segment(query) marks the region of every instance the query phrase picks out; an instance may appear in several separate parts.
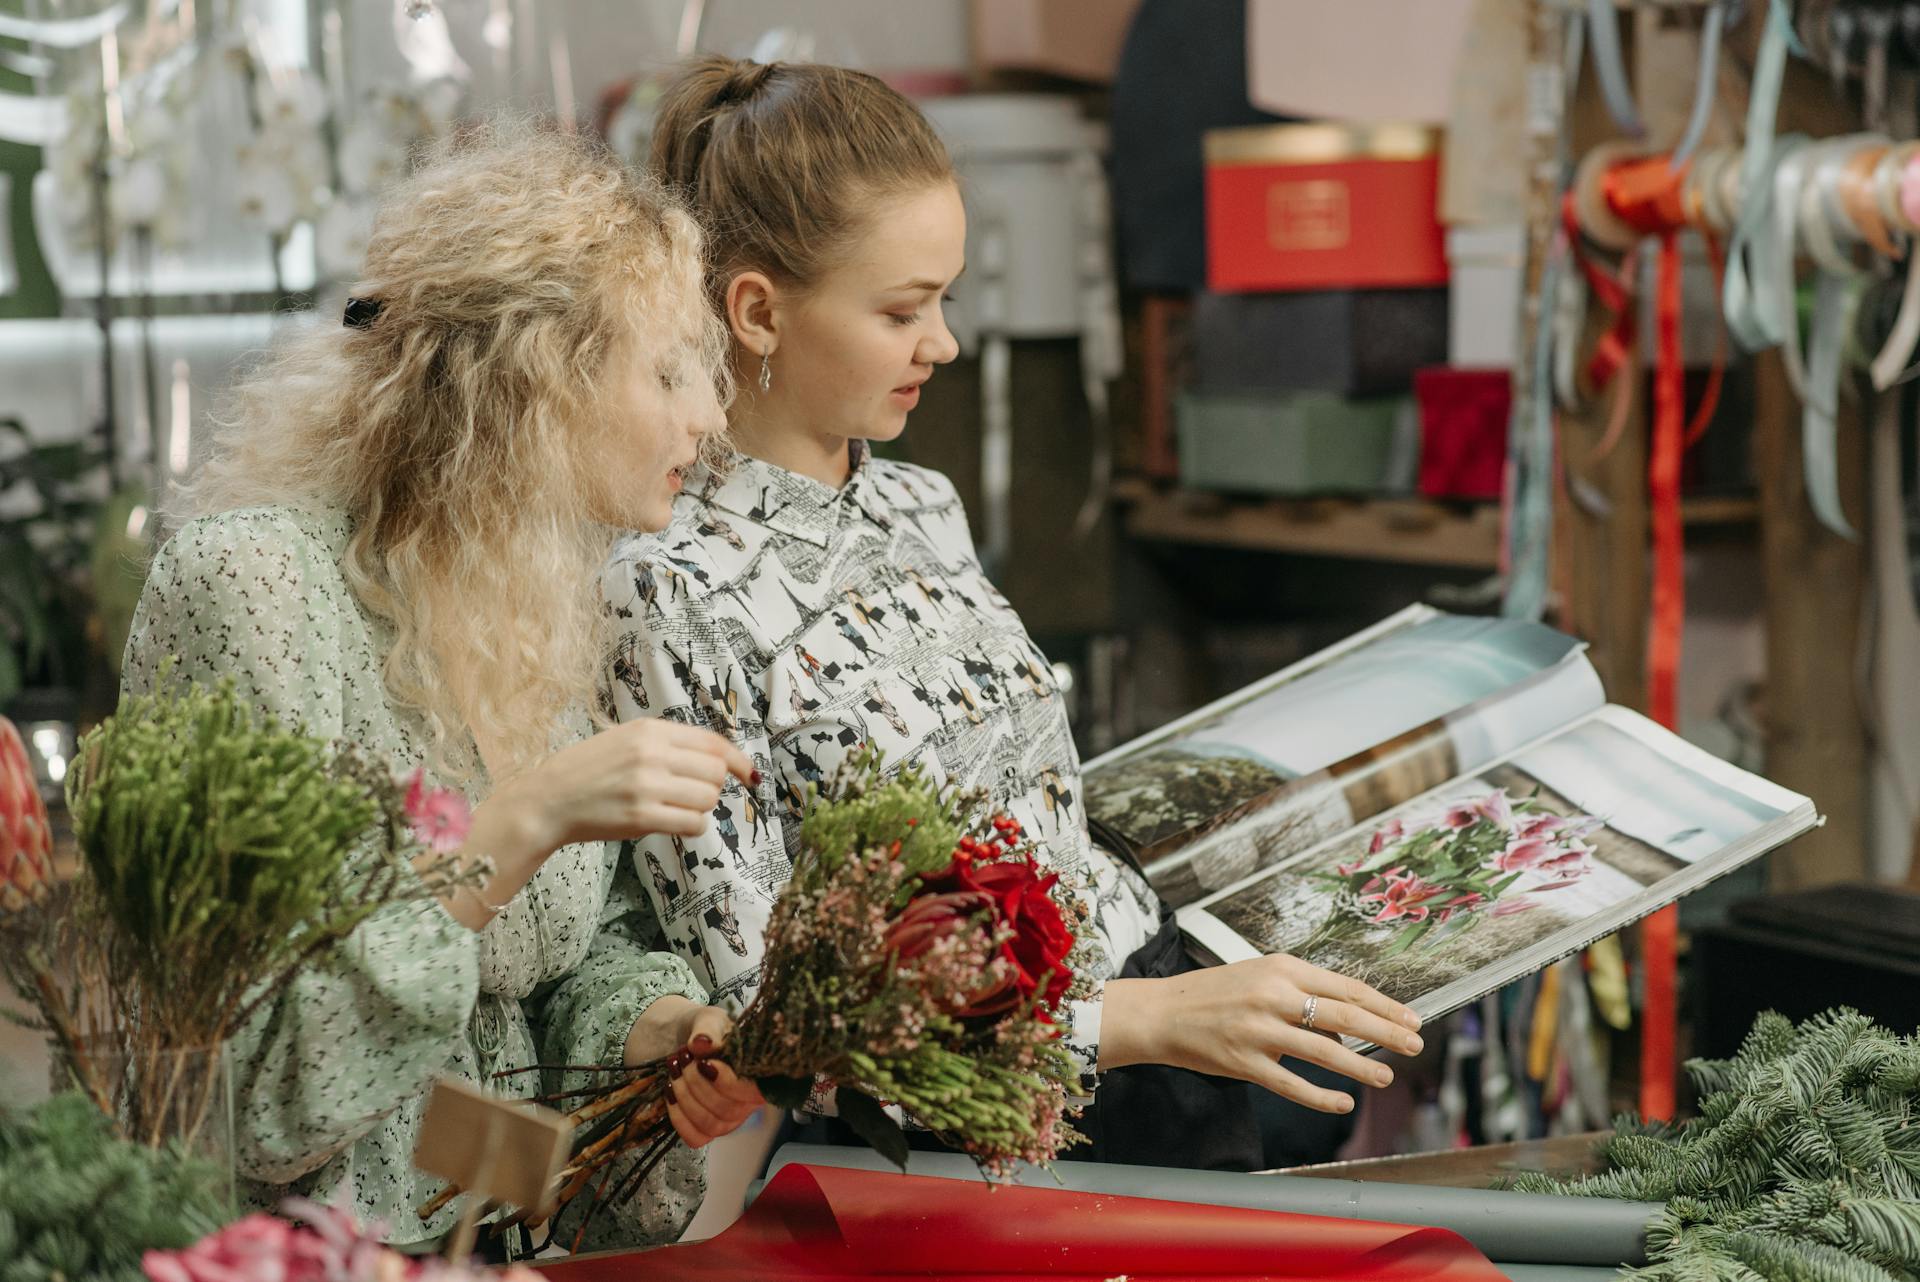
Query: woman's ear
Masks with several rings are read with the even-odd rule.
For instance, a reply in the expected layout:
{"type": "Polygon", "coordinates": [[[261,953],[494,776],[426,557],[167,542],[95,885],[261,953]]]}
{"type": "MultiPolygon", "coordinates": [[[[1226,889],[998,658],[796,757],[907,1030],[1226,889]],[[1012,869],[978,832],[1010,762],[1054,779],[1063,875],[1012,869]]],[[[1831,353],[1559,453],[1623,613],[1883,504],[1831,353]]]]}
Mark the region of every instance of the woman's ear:
{"type": "Polygon", "coordinates": [[[771,355],[779,343],[778,306],[780,301],[778,288],[766,274],[756,271],[747,271],[734,276],[728,284],[724,301],[729,327],[736,340],[756,356],[771,355]]]}

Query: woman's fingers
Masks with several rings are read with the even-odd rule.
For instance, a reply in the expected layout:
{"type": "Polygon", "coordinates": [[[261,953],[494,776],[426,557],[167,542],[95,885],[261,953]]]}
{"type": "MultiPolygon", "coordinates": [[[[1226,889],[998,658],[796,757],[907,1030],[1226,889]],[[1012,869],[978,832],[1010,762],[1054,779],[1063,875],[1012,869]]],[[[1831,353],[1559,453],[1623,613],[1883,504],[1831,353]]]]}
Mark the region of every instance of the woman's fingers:
{"type": "Polygon", "coordinates": [[[695,747],[675,747],[662,764],[667,771],[676,776],[700,783],[718,793],[724,784],[728,771],[724,761],[715,753],[695,747]]]}
{"type": "Polygon", "coordinates": [[[698,727],[675,724],[682,733],[675,736],[675,742],[685,748],[705,754],[720,761],[724,773],[731,773],[746,785],[751,786],[756,769],[751,759],[739,747],[715,732],[698,727]]]}
{"type": "Polygon", "coordinates": [[[1316,1111],[1339,1114],[1350,1113],[1355,1105],[1352,1097],[1344,1093],[1320,1087],[1283,1068],[1275,1061],[1255,1058],[1246,1065],[1246,1071],[1240,1074],[1244,1079],[1316,1111]]]}
{"type": "Polygon", "coordinates": [[[723,751],[721,755],[728,771],[738,779],[742,785],[751,788],[757,784],[759,773],[752,760],[745,752],[732,743],[722,740],[723,751]]]}
{"type": "Polygon", "coordinates": [[[1282,1054],[1319,1065],[1370,1087],[1383,1087],[1391,1083],[1394,1074],[1388,1066],[1348,1048],[1334,1037],[1314,1035],[1327,1029],[1325,1022],[1316,1018],[1315,1031],[1310,1033],[1292,1026],[1282,1025],[1269,1052],[1277,1059],[1282,1054]]]}
{"type": "Polygon", "coordinates": [[[686,1044],[690,1053],[697,1058],[704,1058],[718,1053],[730,1037],[734,1024],[726,1011],[716,1006],[708,1005],[696,1009],[687,1025],[686,1044]]]}
{"type": "Polygon", "coordinates": [[[1348,1037],[1395,1052],[1408,1055],[1418,1054],[1423,1045],[1422,1040],[1403,1026],[1353,1004],[1323,996],[1311,995],[1296,999],[1290,1022],[1305,1031],[1325,1035],[1318,1040],[1326,1041],[1330,1038],[1348,1037]],[[1313,1001],[1313,1022],[1310,1030],[1304,1024],[1306,1003],[1313,1001]]]}
{"type": "Polygon", "coordinates": [[[691,1064],[670,1084],[669,1116],[677,1109],[681,1118],[674,1123],[685,1139],[690,1130],[702,1139],[688,1142],[697,1147],[733,1128],[724,1124],[722,1112],[716,1107],[715,1094],[691,1064]]]}
{"type": "Polygon", "coordinates": [[[715,1060],[699,1060],[693,1068],[713,1089],[716,1108],[723,1116],[733,1118],[736,1123],[765,1103],[755,1082],[739,1076],[725,1061],[715,1060]]]}
{"type": "Polygon", "coordinates": [[[678,774],[663,773],[643,784],[649,794],[648,801],[677,808],[703,812],[711,811],[718,802],[720,794],[718,783],[678,774]]]}
{"type": "MultiPolygon", "coordinates": [[[[1412,1009],[1387,997],[1359,980],[1318,967],[1297,958],[1288,958],[1292,965],[1294,982],[1303,992],[1361,1008],[1410,1032],[1418,1030],[1422,1021],[1412,1009]]],[[[1322,1022],[1316,1017],[1316,1027],[1322,1022]]],[[[1394,1045],[1392,1040],[1382,1044],[1394,1045]]]]}
{"type": "Polygon", "coordinates": [[[635,828],[641,833],[660,833],[691,837],[697,837],[707,830],[711,817],[707,809],[696,810],[673,806],[657,802],[648,802],[641,805],[634,817],[635,828]]]}
{"type": "Polygon", "coordinates": [[[670,1103],[670,1112],[677,1107],[688,1128],[705,1137],[704,1142],[732,1132],[757,1110],[761,1103],[757,1088],[737,1076],[724,1063],[709,1059],[697,1059],[688,1063],[672,1084],[675,1099],[670,1103]]]}

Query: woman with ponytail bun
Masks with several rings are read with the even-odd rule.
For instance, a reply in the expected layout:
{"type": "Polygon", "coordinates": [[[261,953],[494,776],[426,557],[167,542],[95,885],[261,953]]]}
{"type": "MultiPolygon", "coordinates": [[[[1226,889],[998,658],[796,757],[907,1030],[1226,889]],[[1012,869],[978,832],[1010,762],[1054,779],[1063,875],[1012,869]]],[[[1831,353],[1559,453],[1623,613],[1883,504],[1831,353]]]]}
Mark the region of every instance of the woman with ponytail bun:
{"type": "Polygon", "coordinates": [[[982,569],[953,483],[926,469],[872,457],[869,445],[899,436],[926,380],[959,352],[941,309],[964,265],[965,213],[949,154],[919,109],[871,75],[843,68],[707,57],[692,62],[659,103],[651,150],[654,172],[688,201],[708,230],[709,293],[729,332],[737,394],[728,411],[731,456],[690,474],[667,530],[624,540],[605,577],[606,597],[623,630],[605,689],[621,719],[667,716],[718,730],[756,762],[764,783],[726,789],[706,837],[635,842],[668,942],[690,960],[721,1006],[736,1007],[755,992],[767,913],[787,875],[804,793],[860,744],[963,785],[981,787],[1041,845],[1046,861],[1079,888],[1096,954],[1062,1035],[1084,1067],[1086,1149],[1071,1158],[1252,1170],[1263,1158],[1248,1082],[1323,1112],[1349,1112],[1353,1098],[1281,1066],[1284,1055],[1373,1086],[1392,1079],[1388,1068],[1342,1047],[1344,1033],[1405,1053],[1418,1049],[1416,1015],[1361,983],[1282,956],[1196,971],[1186,959],[1172,916],[1133,865],[1093,840],[1078,802],[1080,765],[1050,664],[982,569]]]}

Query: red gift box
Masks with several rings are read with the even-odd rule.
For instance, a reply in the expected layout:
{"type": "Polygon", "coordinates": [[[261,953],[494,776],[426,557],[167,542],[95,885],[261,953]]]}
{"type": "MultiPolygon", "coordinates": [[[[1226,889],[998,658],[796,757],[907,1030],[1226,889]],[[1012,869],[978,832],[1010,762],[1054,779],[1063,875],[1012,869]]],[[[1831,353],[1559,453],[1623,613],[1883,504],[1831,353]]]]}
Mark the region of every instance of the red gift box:
{"type": "Polygon", "coordinates": [[[1446,499],[1496,499],[1503,491],[1511,408],[1511,378],[1508,370],[1435,367],[1417,371],[1413,381],[1421,419],[1421,454],[1418,489],[1423,496],[1446,499]]]}
{"type": "Polygon", "coordinates": [[[1437,217],[1440,151],[1438,131],[1425,126],[1308,124],[1210,130],[1204,142],[1208,287],[1219,292],[1276,291],[1441,285],[1449,279],[1443,229],[1437,217]]]}
{"type": "Polygon", "coordinates": [[[546,1282],[639,1282],[643,1279],[697,1279],[701,1282],[842,1282],[909,1277],[1005,1282],[1044,1277],[1061,1282],[1102,1282],[1112,1278],[1287,1282],[1506,1282],[1505,1276],[1466,1240],[1448,1230],[1149,1199],[792,1164],[779,1169],[740,1221],[714,1239],[644,1251],[577,1256],[536,1266],[546,1282]]]}

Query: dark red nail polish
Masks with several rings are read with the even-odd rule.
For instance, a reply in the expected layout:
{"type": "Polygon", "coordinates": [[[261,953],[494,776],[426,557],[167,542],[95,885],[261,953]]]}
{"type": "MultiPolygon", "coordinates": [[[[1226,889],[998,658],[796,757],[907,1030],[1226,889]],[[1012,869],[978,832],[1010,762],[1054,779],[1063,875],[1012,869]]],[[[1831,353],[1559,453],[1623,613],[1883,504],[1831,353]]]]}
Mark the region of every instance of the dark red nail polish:
{"type": "Polygon", "coordinates": [[[669,1076],[674,1079],[681,1077],[688,1061],[677,1057],[669,1063],[669,1076]]]}
{"type": "Polygon", "coordinates": [[[702,1060],[697,1063],[697,1067],[702,1077],[712,1083],[716,1083],[718,1078],[718,1071],[710,1061],[702,1060]]]}
{"type": "Polygon", "coordinates": [[[671,1085],[669,1085],[666,1092],[668,1100],[671,1104],[678,1105],[679,1101],[676,1093],[671,1085]]]}
{"type": "Polygon", "coordinates": [[[708,1035],[701,1034],[693,1038],[690,1044],[690,1050],[696,1055],[704,1055],[712,1050],[714,1043],[708,1035]]]}
{"type": "Polygon", "coordinates": [[[757,787],[761,785],[763,778],[762,772],[756,769],[752,771],[750,781],[752,786],[757,787]]]}

